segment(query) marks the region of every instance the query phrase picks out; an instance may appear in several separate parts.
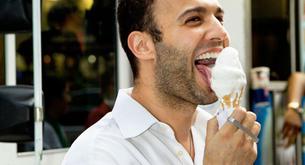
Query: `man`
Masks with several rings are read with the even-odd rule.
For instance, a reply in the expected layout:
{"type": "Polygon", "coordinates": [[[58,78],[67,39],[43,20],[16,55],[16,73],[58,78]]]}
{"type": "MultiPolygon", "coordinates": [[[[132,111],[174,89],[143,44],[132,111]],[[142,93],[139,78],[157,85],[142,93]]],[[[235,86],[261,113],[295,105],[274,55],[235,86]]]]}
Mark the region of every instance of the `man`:
{"type": "MultiPolygon", "coordinates": [[[[256,157],[256,144],[246,136],[244,132],[233,125],[228,123],[218,130],[217,120],[213,118],[207,124],[208,116],[204,111],[196,110],[197,105],[214,103],[217,99],[210,87],[210,68],[215,62],[215,58],[207,59],[198,62],[199,56],[207,57],[212,54],[218,54],[224,47],[228,46],[228,35],[223,26],[223,12],[217,0],[119,0],[117,14],[122,44],[131,64],[134,76],[134,89],[120,90],[112,112],[108,114],[102,119],[83,133],[74,143],[64,159],[63,164],[134,164],[197,164],[252,164],[256,157]]],[[[237,108],[231,116],[238,121],[255,135],[259,134],[260,126],[255,121],[256,117],[253,113],[247,112],[242,108],[237,108]]]]}

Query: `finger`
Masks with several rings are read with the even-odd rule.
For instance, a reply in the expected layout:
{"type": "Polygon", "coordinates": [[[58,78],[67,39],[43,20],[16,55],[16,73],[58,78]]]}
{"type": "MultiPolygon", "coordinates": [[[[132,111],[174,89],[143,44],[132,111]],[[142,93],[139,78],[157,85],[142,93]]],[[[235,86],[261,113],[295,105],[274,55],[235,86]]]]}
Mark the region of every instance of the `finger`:
{"type": "Polygon", "coordinates": [[[261,129],[261,126],[259,122],[255,122],[251,130],[251,131],[253,134],[253,136],[254,134],[257,138],[259,134],[261,129]]]}
{"type": "Polygon", "coordinates": [[[260,123],[256,122],[255,122],[251,129],[251,131],[255,138],[256,136],[257,140],[252,137],[248,135],[245,135],[247,140],[251,142],[251,143],[255,143],[253,142],[257,143],[259,139],[258,138],[259,132],[260,134],[261,127],[260,123]]]}
{"type": "Polygon", "coordinates": [[[245,133],[249,136],[254,136],[251,138],[257,137],[257,134],[253,134],[252,130],[251,132],[253,126],[255,125],[256,116],[253,112],[249,112],[248,110],[246,117],[243,122],[242,125],[245,128],[243,129],[239,129],[238,132],[237,130],[235,134],[238,134],[235,136],[240,136],[245,133]],[[251,135],[252,134],[254,135],[251,135]]]}
{"type": "MultiPolygon", "coordinates": [[[[240,123],[245,119],[247,113],[245,109],[240,107],[239,107],[235,109],[230,117],[234,118],[234,119],[240,123]]],[[[226,122],[222,128],[222,130],[225,130],[231,132],[235,132],[239,129],[236,126],[231,123],[227,122],[226,122]]]]}
{"type": "Polygon", "coordinates": [[[253,125],[254,125],[254,123],[256,120],[256,114],[255,114],[252,112],[248,111],[245,119],[242,123],[242,124],[244,127],[249,129],[250,130],[251,130],[253,125]]]}
{"type": "Polygon", "coordinates": [[[282,131],[283,137],[283,139],[287,137],[288,135],[289,130],[291,129],[291,124],[290,126],[287,122],[286,125],[285,123],[282,131]]]}
{"type": "Polygon", "coordinates": [[[292,127],[289,133],[289,136],[287,136],[288,140],[288,146],[290,146],[290,145],[295,143],[296,141],[297,135],[298,137],[299,129],[295,127],[292,127]]]}
{"type": "Polygon", "coordinates": [[[253,142],[257,143],[259,141],[258,136],[259,133],[261,128],[260,129],[260,124],[258,122],[254,122],[256,123],[251,127],[251,130],[241,125],[239,128],[241,128],[235,133],[234,137],[235,137],[239,140],[244,141],[245,138],[243,137],[246,137],[246,140],[252,142],[253,144],[253,142]]]}
{"type": "Polygon", "coordinates": [[[282,128],[282,134],[283,138],[285,138],[287,133],[287,128],[288,126],[285,122],[282,128]]]}
{"type": "Polygon", "coordinates": [[[216,117],[215,117],[211,119],[210,119],[207,124],[207,130],[206,141],[209,141],[218,131],[218,122],[216,117]]]}
{"type": "Polygon", "coordinates": [[[294,132],[294,127],[290,127],[290,129],[288,131],[287,136],[290,137],[294,134],[295,130],[294,132]]]}
{"type": "Polygon", "coordinates": [[[300,127],[296,126],[295,128],[294,126],[294,131],[296,135],[299,133],[300,133],[301,129],[300,127]]]}
{"type": "Polygon", "coordinates": [[[293,135],[294,134],[298,134],[299,131],[300,133],[300,127],[292,125],[288,124],[290,123],[285,123],[282,131],[283,137],[284,138],[286,138],[293,135]]]}
{"type": "Polygon", "coordinates": [[[291,146],[289,145],[295,144],[297,136],[297,134],[292,134],[290,138],[289,137],[288,145],[291,146]]]}
{"type": "Polygon", "coordinates": [[[231,117],[229,117],[228,120],[228,122],[232,124],[238,128],[239,129],[236,133],[235,131],[234,138],[237,139],[235,140],[240,142],[240,144],[243,144],[244,140],[244,136],[246,135],[251,137],[252,138],[254,142],[258,142],[258,140],[257,136],[252,133],[249,129],[245,127],[240,123],[236,120],[231,117]]]}

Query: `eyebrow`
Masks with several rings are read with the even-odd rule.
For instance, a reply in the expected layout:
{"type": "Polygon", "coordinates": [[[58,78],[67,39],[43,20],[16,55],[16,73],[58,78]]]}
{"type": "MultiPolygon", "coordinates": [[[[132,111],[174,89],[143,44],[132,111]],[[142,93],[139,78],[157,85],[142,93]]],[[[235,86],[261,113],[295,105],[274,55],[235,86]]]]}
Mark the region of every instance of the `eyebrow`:
{"type": "Polygon", "coordinates": [[[224,14],[224,10],[220,7],[217,7],[216,14],[224,14]]]}
{"type": "MultiPolygon", "coordinates": [[[[207,11],[207,9],[203,7],[196,7],[194,8],[188,9],[182,13],[182,14],[178,16],[178,20],[182,19],[184,17],[188,14],[193,12],[202,13],[206,13],[207,11]]],[[[224,10],[220,7],[217,7],[216,12],[216,14],[224,14],[224,10]]]]}

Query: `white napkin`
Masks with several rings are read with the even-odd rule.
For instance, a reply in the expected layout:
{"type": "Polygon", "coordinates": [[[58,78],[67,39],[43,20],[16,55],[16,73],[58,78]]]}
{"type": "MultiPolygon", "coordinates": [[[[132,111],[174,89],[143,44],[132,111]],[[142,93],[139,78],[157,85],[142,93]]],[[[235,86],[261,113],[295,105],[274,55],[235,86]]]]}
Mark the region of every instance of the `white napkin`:
{"type": "Polygon", "coordinates": [[[226,123],[228,118],[233,112],[234,108],[225,109],[219,108],[217,114],[216,114],[218,122],[219,129],[226,123]]]}

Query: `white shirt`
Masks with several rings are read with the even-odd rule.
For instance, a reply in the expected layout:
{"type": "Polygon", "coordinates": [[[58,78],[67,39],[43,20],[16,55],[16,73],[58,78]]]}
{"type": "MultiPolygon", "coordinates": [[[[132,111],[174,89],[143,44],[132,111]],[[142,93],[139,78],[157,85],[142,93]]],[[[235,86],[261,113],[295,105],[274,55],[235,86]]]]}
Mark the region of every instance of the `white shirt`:
{"type": "Polygon", "coordinates": [[[198,109],[201,109],[207,112],[213,116],[216,116],[219,110],[219,108],[221,104],[219,100],[215,101],[214,103],[203,105],[198,105],[198,109]]]}
{"type": "Polygon", "coordinates": [[[61,165],[150,165],[180,165],[202,165],[204,152],[206,129],[207,120],[211,118],[210,114],[201,110],[199,111],[195,122],[191,129],[192,131],[195,153],[195,158],[193,162],[187,151],[183,147],[175,138],[174,133],[170,126],[159,121],[152,115],[140,104],[130,96],[132,89],[133,88],[120,90],[112,112],[109,113],[91,127],[82,133],[72,145],[65,157],[61,165]]]}

